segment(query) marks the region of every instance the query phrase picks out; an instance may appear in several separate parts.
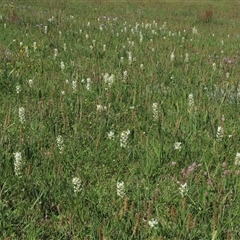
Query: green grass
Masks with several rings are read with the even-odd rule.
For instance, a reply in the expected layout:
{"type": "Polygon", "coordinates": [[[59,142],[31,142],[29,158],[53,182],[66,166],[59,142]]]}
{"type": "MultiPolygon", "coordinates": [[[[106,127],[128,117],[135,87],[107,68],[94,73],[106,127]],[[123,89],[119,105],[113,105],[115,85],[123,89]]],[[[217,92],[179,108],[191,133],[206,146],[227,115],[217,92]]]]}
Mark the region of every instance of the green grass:
{"type": "Polygon", "coordinates": [[[239,81],[239,26],[240,22],[239,15],[240,6],[238,2],[214,1],[210,3],[196,1],[184,2],[158,1],[129,2],[99,1],[93,2],[65,1],[35,2],[23,1],[1,2],[0,19],[0,99],[1,103],[0,118],[0,219],[1,239],[187,239],[238,239],[240,235],[239,223],[240,211],[239,175],[240,168],[237,162],[240,150],[239,107],[240,96],[239,81]],[[175,149],[175,143],[180,143],[181,149],[175,149]],[[124,186],[117,188],[118,184],[124,182],[124,186]],[[112,85],[106,74],[113,79],[112,85]],[[108,138],[111,131],[115,137],[108,138]],[[188,100],[191,93],[194,101],[188,100]],[[193,33],[194,26],[198,34],[193,33]]]}

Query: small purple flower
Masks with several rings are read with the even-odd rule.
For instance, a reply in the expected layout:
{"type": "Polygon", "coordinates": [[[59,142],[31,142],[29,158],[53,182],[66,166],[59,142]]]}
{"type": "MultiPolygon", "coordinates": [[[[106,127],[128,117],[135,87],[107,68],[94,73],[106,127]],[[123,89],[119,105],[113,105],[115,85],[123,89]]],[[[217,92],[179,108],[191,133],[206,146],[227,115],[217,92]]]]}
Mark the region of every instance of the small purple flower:
{"type": "Polygon", "coordinates": [[[225,177],[226,176],[231,174],[231,171],[229,170],[225,170],[224,173],[225,177]]]}
{"type": "Polygon", "coordinates": [[[212,186],[212,182],[211,179],[208,178],[207,180],[207,184],[209,187],[212,186]]]}
{"type": "Polygon", "coordinates": [[[228,58],[223,58],[223,61],[229,64],[233,63],[232,62],[232,60],[228,58]]]}
{"type": "Polygon", "coordinates": [[[222,165],[223,168],[227,167],[227,162],[223,162],[222,165]]]}

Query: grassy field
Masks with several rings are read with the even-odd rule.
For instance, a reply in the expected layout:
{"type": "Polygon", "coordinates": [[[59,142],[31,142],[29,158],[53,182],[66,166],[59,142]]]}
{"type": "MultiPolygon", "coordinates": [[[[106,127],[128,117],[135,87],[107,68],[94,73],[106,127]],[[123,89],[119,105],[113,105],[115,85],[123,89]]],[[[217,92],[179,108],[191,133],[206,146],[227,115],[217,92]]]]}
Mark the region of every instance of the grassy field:
{"type": "Polygon", "coordinates": [[[20,0],[12,2],[0,1],[0,131],[0,229],[1,239],[11,240],[20,239],[71,239],[98,240],[123,239],[212,240],[234,240],[240,238],[240,191],[240,105],[240,30],[240,3],[225,1],[200,2],[196,1],[158,1],[127,2],[99,1],[27,1],[20,0]]]}

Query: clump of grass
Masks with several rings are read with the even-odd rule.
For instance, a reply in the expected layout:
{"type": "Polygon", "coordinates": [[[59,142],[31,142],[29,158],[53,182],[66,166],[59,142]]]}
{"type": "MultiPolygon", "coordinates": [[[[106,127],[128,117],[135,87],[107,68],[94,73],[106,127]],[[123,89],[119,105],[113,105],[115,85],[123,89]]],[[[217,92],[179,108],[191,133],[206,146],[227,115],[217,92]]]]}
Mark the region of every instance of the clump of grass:
{"type": "Polygon", "coordinates": [[[10,23],[16,23],[20,22],[20,18],[16,12],[17,11],[14,11],[9,15],[8,20],[10,23]]]}
{"type": "Polygon", "coordinates": [[[213,10],[204,10],[206,11],[202,14],[201,15],[200,13],[198,17],[200,22],[203,23],[211,23],[213,21],[214,13],[213,15],[213,10]]]}

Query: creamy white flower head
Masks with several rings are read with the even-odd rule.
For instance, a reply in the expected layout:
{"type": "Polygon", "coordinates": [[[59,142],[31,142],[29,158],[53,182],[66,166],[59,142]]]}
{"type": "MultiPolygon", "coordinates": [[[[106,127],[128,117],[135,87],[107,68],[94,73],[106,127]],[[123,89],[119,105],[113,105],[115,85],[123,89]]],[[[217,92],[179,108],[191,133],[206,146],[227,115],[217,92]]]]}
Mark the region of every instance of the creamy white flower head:
{"type": "Polygon", "coordinates": [[[109,74],[107,73],[106,72],[103,76],[103,79],[106,84],[108,83],[109,74]]]}
{"type": "Polygon", "coordinates": [[[72,181],[74,192],[77,192],[75,193],[82,191],[82,182],[80,178],[76,177],[75,176],[72,180],[72,181]]]}
{"type": "Polygon", "coordinates": [[[108,137],[108,139],[113,140],[115,137],[115,135],[113,131],[109,131],[111,132],[107,133],[108,137]]]}
{"type": "Polygon", "coordinates": [[[63,61],[62,60],[60,66],[62,71],[65,70],[65,65],[63,61]]]}
{"type": "Polygon", "coordinates": [[[152,104],[152,108],[153,116],[154,121],[157,121],[159,116],[158,107],[158,102],[157,104],[156,102],[152,104]]]}
{"type": "Polygon", "coordinates": [[[194,34],[198,34],[198,32],[195,26],[194,26],[192,30],[193,35],[194,34]]]}
{"type": "Polygon", "coordinates": [[[47,20],[50,22],[53,22],[54,20],[54,16],[53,16],[47,20]]]}
{"type": "Polygon", "coordinates": [[[166,27],[166,22],[164,22],[164,24],[162,26],[163,29],[167,28],[166,27]]]}
{"type": "Polygon", "coordinates": [[[123,181],[121,182],[117,182],[117,195],[122,198],[125,196],[125,186],[123,181]]]}
{"type": "Polygon", "coordinates": [[[113,74],[112,73],[109,77],[108,81],[108,85],[111,86],[112,86],[112,85],[115,80],[115,75],[113,74]]]}
{"type": "Polygon", "coordinates": [[[91,88],[91,80],[92,79],[88,78],[86,80],[87,84],[86,82],[86,89],[89,91],[91,88]]]}
{"type": "Polygon", "coordinates": [[[216,63],[212,63],[213,72],[214,70],[215,72],[217,68],[216,67],[216,63]]]}
{"type": "Polygon", "coordinates": [[[57,139],[56,139],[59,151],[59,152],[61,155],[63,151],[65,146],[64,144],[63,137],[60,135],[58,135],[57,139]]]}
{"type": "Polygon", "coordinates": [[[77,90],[77,81],[72,81],[72,89],[75,94],[77,90]]]}
{"type": "Polygon", "coordinates": [[[181,145],[183,144],[180,142],[175,142],[174,144],[174,148],[175,150],[179,150],[183,147],[181,145]]]}
{"type": "Polygon", "coordinates": [[[172,52],[170,57],[171,63],[173,61],[175,57],[174,52],[172,52]]]}
{"type": "Polygon", "coordinates": [[[126,81],[128,76],[128,72],[127,71],[123,71],[123,81],[125,82],[126,81]]]}
{"type": "Polygon", "coordinates": [[[148,221],[148,225],[152,228],[157,228],[155,227],[159,224],[158,223],[157,219],[153,218],[152,219],[148,221]]]}
{"type": "Polygon", "coordinates": [[[31,79],[29,79],[28,82],[29,87],[32,88],[33,84],[33,80],[31,79]]]}
{"type": "Polygon", "coordinates": [[[22,89],[20,85],[17,85],[16,88],[16,92],[19,94],[20,93],[22,89]]]}
{"type": "Polygon", "coordinates": [[[132,64],[132,59],[133,61],[132,56],[132,52],[128,52],[128,55],[129,65],[132,64]]]}
{"type": "Polygon", "coordinates": [[[180,191],[180,195],[183,197],[186,196],[187,192],[188,194],[188,187],[186,181],[184,184],[180,184],[179,191],[180,191]]]}
{"type": "Polygon", "coordinates": [[[124,130],[121,134],[120,139],[120,146],[124,148],[126,148],[127,147],[127,143],[128,137],[130,133],[130,130],[126,130],[125,132],[124,130]]]}
{"type": "Polygon", "coordinates": [[[141,30],[139,35],[140,39],[139,41],[140,41],[141,44],[143,41],[143,36],[141,30]]]}
{"type": "Polygon", "coordinates": [[[193,111],[194,107],[194,98],[192,93],[188,95],[188,111],[191,112],[193,111]]]}
{"type": "Polygon", "coordinates": [[[98,105],[97,106],[97,112],[99,112],[99,113],[108,109],[107,108],[106,106],[98,105]]]}
{"type": "Polygon", "coordinates": [[[58,55],[58,49],[56,47],[54,50],[54,60],[58,55]]]}
{"type": "Polygon", "coordinates": [[[222,140],[222,139],[224,135],[224,131],[223,127],[219,126],[218,126],[217,130],[216,137],[218,140],[222,140]]]}
{"type": "Polygon", "coordinates": [[[26,120],[25,117],[25,108],[21,107],[19,109],[19,122],[20,120],[21,124],[24,124],[26,120]]]}
{"type": "Polygon", "coordinates": [[[110,88],[111,88],[111,87],[115,80],[115,75],[114,74],[108,75],[110,74],[106,73],[103,75],[103,79],[105,83],[106,84],[107,84],[108,88],[105,88],[107,91],[109,87],[110,88]]]}
{"type": "Polygon", "coordinates": [[[14,153],[14,159],[15,157],[14,164],[14,171],[17,176],[20,176],[21,174],[21,170],[23,162],[21,152],[18,152],[14,153]]]}
{"type": "Polygon", "coordinates": [[[34,53],[37,49],[37,43],[35,41],[33,44],[33,47],[34,53]]]}
{"type": "Polygon", "coordinates": [[[28,46],[25,46],[25,53],[27,57],[29,55],[29,51],[28,46]]]}
{"type": "Polygon", "coordinates": [[[237,166],[239,166],[240,164],[240,153],[238,152],[237,151],[235,158],[234,164],[237,166]]]}

